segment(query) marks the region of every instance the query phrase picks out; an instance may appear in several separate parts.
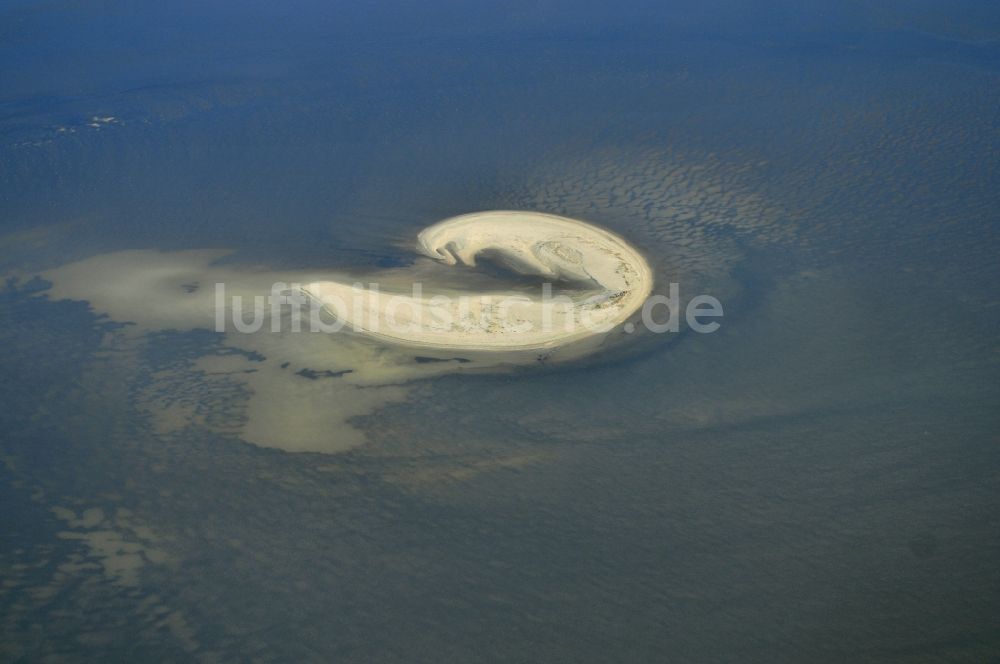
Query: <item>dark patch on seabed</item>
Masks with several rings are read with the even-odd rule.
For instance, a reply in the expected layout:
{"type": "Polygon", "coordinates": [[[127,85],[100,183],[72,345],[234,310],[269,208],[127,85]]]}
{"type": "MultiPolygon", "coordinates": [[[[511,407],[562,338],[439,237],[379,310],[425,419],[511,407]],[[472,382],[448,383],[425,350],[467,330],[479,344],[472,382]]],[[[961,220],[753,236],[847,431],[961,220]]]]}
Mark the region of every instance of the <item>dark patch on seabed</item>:
{"type": "Polygon", "coordinates": [[[443,362],[450,362],[467,363],[471,361],[466,358],[457,357],[451,358],[439,358],[423,356],[414,356],[414,361],[420,364],[443,362]]]}
{"type": "Polygon", "coordinates": [[[321,378],[335,378],[343,376],[347,374],[354,373],[352,369],[341,370],[337,371],[327,370],[318,371],[307,368],[303,368],[295,374],[311,380],[315,380],[321,378]]]}

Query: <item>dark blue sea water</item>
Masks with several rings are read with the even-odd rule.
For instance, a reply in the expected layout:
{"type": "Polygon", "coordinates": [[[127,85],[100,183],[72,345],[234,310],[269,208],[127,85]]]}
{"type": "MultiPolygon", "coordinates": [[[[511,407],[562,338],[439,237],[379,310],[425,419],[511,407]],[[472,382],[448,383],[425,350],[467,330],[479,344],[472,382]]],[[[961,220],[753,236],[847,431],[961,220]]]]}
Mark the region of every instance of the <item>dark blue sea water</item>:
{"type": "Polygon", "coordinates": [[[0,5],[0,273],[13,277],[0,295],[0,659],[7,661],[667,662],[985,662],[1000,658],[1000,386],[997,356],[1000,321],[1000,11],[983,2],[805,3],[780,2],[242,3],[5,2],[0,5]],[[332,441],[360,430],[363,443],[339,454],[296,453],[246,442],[241,430],[251,394],[196,362],[236,352],[210,330],[158,329],[124,342],[127,326],[80,301],[55,301],[32,276],[67,263],[124,250],[231,249],[233,264],[268,269],[333,266],[364,270],[408,265],[419,229],[451,215],[494,208],[538,210],[595,221],[625,236],[648,255],[659,282],[718,296],[727,311],[718,333],[646,339],[585,364],[418,380],[329,433],[332,441]]]}

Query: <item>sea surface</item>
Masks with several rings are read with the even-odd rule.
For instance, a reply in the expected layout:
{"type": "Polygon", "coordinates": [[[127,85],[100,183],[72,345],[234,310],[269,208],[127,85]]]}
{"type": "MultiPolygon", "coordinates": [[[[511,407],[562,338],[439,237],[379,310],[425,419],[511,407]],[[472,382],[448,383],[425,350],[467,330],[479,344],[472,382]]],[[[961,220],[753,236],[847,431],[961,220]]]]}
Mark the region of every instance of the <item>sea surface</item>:
{"type": "MultiPolygon", "coordinates": [[[[1000,9],[983,2],[794,2],[548,3],[104,2],[53,1],[0,4],[0,338],[0,661],[602,662],[985,662],[1000,659],[1000,260],[1000,9]],[[676,282],[685,297],[712,294],[725,308],[716,333],[644,334],[588,361],[482,372],[458,370],[331,396],[327,452],[301,452],[245,432],[256,385],[210,362],[281,362],[242,349],[211,329],[142,329],[80,300],[52,298],[45,275],[61,266],[126,251],[224,250],[240,270],[392,270],[413,264],[416,233],[441,218],[488,209],[529,209],[584,219],[614,230],[645,252],[661,293],[676,282]]],[[[297,395],[320,395],[339,378],[308,373],[287,379],[297,395]]]]}

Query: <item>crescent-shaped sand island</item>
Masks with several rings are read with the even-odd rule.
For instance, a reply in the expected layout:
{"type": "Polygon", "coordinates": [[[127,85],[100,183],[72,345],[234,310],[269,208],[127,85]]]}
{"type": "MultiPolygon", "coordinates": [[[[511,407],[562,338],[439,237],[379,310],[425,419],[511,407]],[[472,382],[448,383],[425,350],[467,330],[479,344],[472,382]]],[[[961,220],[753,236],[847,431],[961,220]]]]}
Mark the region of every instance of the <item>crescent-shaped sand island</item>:
{"type": "Polygon", "coordinates": [[[125,324],[106,339],[109,346],[143,353],[161,343],[162,334],[215,329],[223,347],[207,344],[201,355],[144,385],[145,405],[159,430],[167,434],[199,421],[206,398],[242,414],[224,424],[248,442],[293,451],[338,452],[364,443],[364,434],[350,423],[388,403],[407,400],[410,382],[458,372],[505,371],[518,366],[567,362],[598,353],[630,330],[630,320],[652,291],[652,270],[638,250],[613,233],[582,221],[536,212],[491,211],[459,216],[436,223],[418,234],[417,250],[426,257],[409,266],[355,276],[332,268],[275,270],[226,263],[227,252],[215,250],[162,251],[130,250],[98,255],[43,272],[49,299],[87,300],[92,310],[125,324]],[[321,306],[308,307],[309,327],[295,328],[292,302],[303,304],[302,292],[321,306]],[[478,260],[507,268],[499,273],[485,265],[473,271],[478,260]],[[321,329],[313,329],[324,311],[332,315],[321,329]],[[254,324],[237,326],[250,308],[254,324]],[[248,402],[232,401],[232,394],[244,394],[248,402]]]}
{"type": "Polygon", "coordinates": [[[533,353],[567,346],[594,337],[601,337],[624,322],[641,307],[653,288],[653,272],[640,252],[614,233],[575,219],[537,212],[515,211],[487,211],[452,217],[426,228],[418,235],[418,250],[426,256],[451,266],[475,266],[478,257],[488,259],[518,274],[537,276],[546,282],[541,292],[438,290],[433,293],[393,293],[355,283],[317,281],[303,285],[302,290],[323,305],[331,315],[351,325],[357,331],[388,343],[453,353],[533,353]]]}

